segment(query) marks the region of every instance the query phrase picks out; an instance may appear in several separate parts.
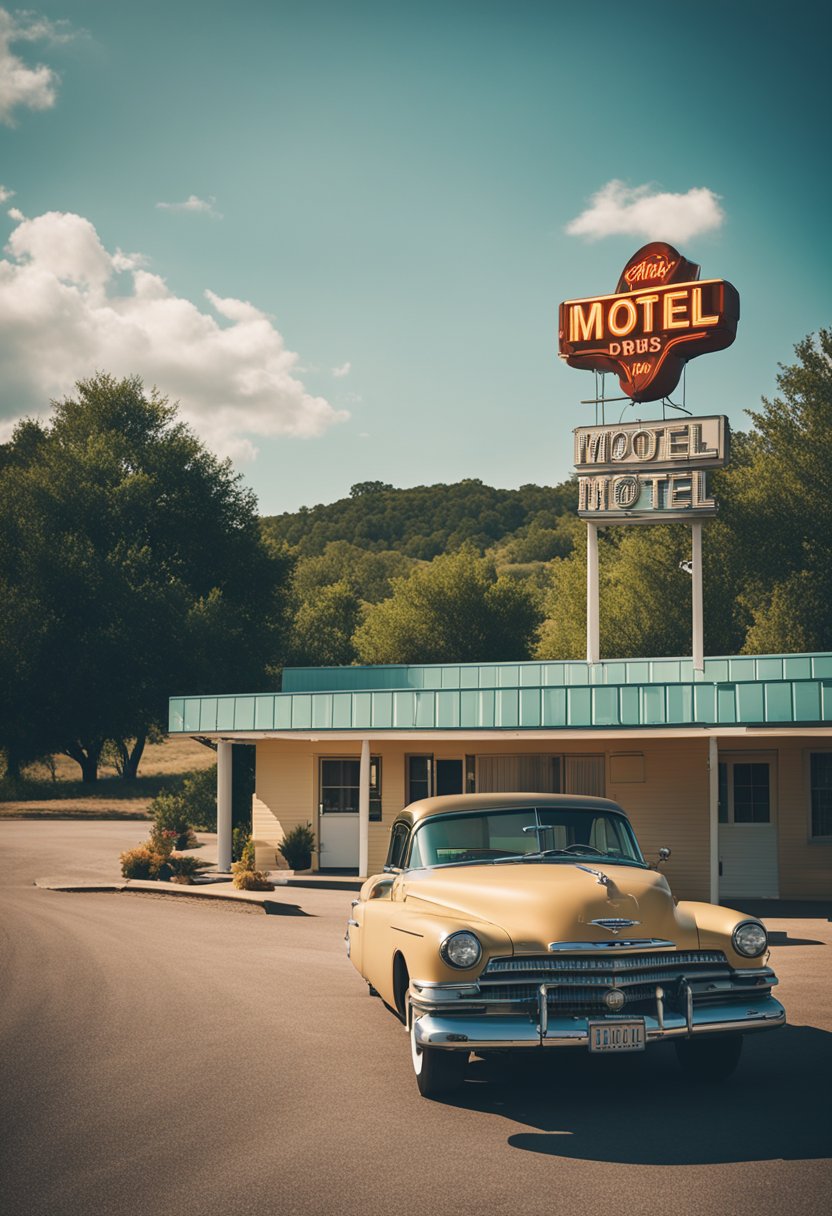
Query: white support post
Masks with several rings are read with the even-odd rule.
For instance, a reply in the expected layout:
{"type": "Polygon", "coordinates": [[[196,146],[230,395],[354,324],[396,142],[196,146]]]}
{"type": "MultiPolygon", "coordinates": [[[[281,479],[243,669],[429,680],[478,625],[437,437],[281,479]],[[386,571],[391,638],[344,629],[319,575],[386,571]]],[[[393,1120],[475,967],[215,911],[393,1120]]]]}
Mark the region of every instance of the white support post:
{"type": "Polygon", "coordinates": [[[691,522],[692,542],[692,646],[693,668],[695,672],[704,672],[703,578],[702,561],[702,520],[691,522]]]}
{"type": "Polygon", "coordinates": [[[710,903],[718,903],[719,899],[719,818],[718,811],[719,789],[718,760],[718,744],[716,736],[711,734],[708,739],[709,822],[709,869],[710,903]]]}
{"type": "Polygon", "coordinates": [[[599,579],[598,556],[598,525],[587,522],[587,662],[591,665],[600,661],[599,618],[599,579]]]}
{"type": "Polygon", "coordinates": [[[370,770],[370,743],[368,739],[364,739],[362,743],[359,778],[359,877],[364,878],[368,877],[369,856],[370,770]]]}
{"type": "Polygon", "coordinates": [[[230,873],[232,860],[232,771],[233,743],[224,740],[218,742],[217,751],[217,843],[218,849],[217,870],[222,873],[230,873]]]}

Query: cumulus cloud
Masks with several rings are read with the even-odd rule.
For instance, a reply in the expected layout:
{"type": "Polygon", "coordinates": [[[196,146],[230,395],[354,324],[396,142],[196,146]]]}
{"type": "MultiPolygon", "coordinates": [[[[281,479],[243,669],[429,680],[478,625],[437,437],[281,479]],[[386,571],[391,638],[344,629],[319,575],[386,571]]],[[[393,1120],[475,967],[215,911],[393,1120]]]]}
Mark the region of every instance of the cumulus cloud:
{"type": "Polygon", "coordinates": [[[43,64],[27,64],[11,47],[22,42],[47,41],[53,44],[67,41],[73,36],[65,22],[53,22],[29,12],[11,12],[0,7],[0,121],[9,126],[14,126],[15,111],[21,108],[43,110],[51,108],[56,100],[59,77],[53,69],[43,64]]]}
{"type": "Polygon", "coordinates": [[[331,368],[331,375],[335,378],[339,379],[348,376],[351,370],[351,363],[347,360],[344,364],[331,368]]]}
{"type": "Polygon", "coordinates": [[[0,184],[0,204],[4,203],[14,196],[14,191],[0,184]]]}
{"type": "Polygon", "coordinates": [[[249,302],[205,292],[208,310],[172,293],[162,277],[147,270],[140,255],[107,251],[91,221],[75,213],[50,212],[18,222],[0,261],[0,382],[4,383],[5,437],[18,416],[42,412],[48,401],[70,392],[75,381],[101,369],[116,375],[137,374],[180,403],[181,414],[214,450],[241,460],[256,455],[255,439],[276,436],[315,437],[350,415],[334,409],[325,398],[311,395],[298,377],[298,355],[288,349],[270,317],[249,302]]]}
{"type": "Polygon", "coordinates": [[[680,242],[721,226],[726,216],[719,203],[719,196],[706,187],[693,187],[685,193],[660,192],[648,185],[629,187],[623,181],[613,179],[591,197],[589,206],[565,227],[568,234],[594,240],[613,235],[625,235],[680,242]]]}
{"type": "Polygon", "coordinates": [[[214,206],[216,200],[213,196],[206,200],[202,199],[192,193],[185,201],[173,203],[167,202],[156,202],[156,209],[176,213],[199,213],[208,215],[212,218],[221,219],[222,215],[214,206]]]}

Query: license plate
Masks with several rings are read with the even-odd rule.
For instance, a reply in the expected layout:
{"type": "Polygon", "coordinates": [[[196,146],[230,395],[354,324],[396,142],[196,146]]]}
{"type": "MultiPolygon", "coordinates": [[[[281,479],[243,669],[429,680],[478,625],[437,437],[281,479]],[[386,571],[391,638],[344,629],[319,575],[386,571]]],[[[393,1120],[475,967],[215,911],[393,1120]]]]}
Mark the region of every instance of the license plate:
{"type": "Polygon", "coordinates": [[[619,1022],[589,1022],[589,1052],[624,1052],[645,1050],[644,1021],[621,1021],[619,1022]]]}

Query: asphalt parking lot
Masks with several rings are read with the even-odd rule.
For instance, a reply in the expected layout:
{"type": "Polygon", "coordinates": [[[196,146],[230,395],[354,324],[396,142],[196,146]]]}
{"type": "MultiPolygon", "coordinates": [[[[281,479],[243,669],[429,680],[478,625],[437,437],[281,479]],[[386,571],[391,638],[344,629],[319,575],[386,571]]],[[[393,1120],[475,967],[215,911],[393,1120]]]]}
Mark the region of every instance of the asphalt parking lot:
{"type": "Polygon", "coordinates": [[[555,1052],[518,1070],[475,1062],[462,1092],[445,1104],[418,1097],[403,1028],[367,990],[344,956],[342,937],[351,895],[332,891],[281,889],[274,895],[275,914],[207,902],[123,893],[61,893],[32,887],[34,878],[60,872],[70,858],[87,857],[90,869],[137,840],[136,823],[0,822],[0,1067],[2,1071],[2,1206],[5,1216],[191,1216],[330,1214],[378,1216],[399,1209],[440,1213],[602,1213],[670,1211],[690,1216],[782,1212],[810,1216],[826,1210],[831,1185],[832,923],[815,917],[768,921],[789,1026],[748,1040],[741,1070],[726,1083],[711,1088],[683,1081],[670,1048],[609,1060],[555,1052]]]}

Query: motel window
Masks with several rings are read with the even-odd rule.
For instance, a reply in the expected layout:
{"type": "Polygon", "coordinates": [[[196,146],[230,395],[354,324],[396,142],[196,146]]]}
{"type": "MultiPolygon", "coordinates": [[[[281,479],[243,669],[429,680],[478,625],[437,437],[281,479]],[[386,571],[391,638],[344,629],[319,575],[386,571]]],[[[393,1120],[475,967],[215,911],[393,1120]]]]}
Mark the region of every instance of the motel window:
{"type": "MultiPolygon", "coordinates": [[[[351,758],[322,758],[320,762],[320,809],[323,814],[359,813],[360,760],[351,758]]],[[[381,798],[381,758],[373,755],[370,762],[370,821],[380,821],[382,817],[381,798]]]]}
{"type": "Polygon", "coordinates": [[[561,756],[546,754],[513,754],[509,755],[480,755],[477,760],[478,791],[488,793],[503,792],[556,793],[561,791],[561,756]]]}
{"type": "Polygon", "coordinates": [[[811,753],[810,758],[811,820],[811,837],[832,837],[832,751],[811,753]]]}
{"type": "Polygon", "coordinates": [[[723,824],[768,824],[771,820],[771,799],[770,764],[766,762],[733,761],[720,761],[718,768],[718,821],[723,824]]]}
{"type": "Polygon", "coordinates": [[[433,754],[424,755],[407,755],[406,760],[406,796],[405,805],[430,797],[433,791],[433,754]]]}

